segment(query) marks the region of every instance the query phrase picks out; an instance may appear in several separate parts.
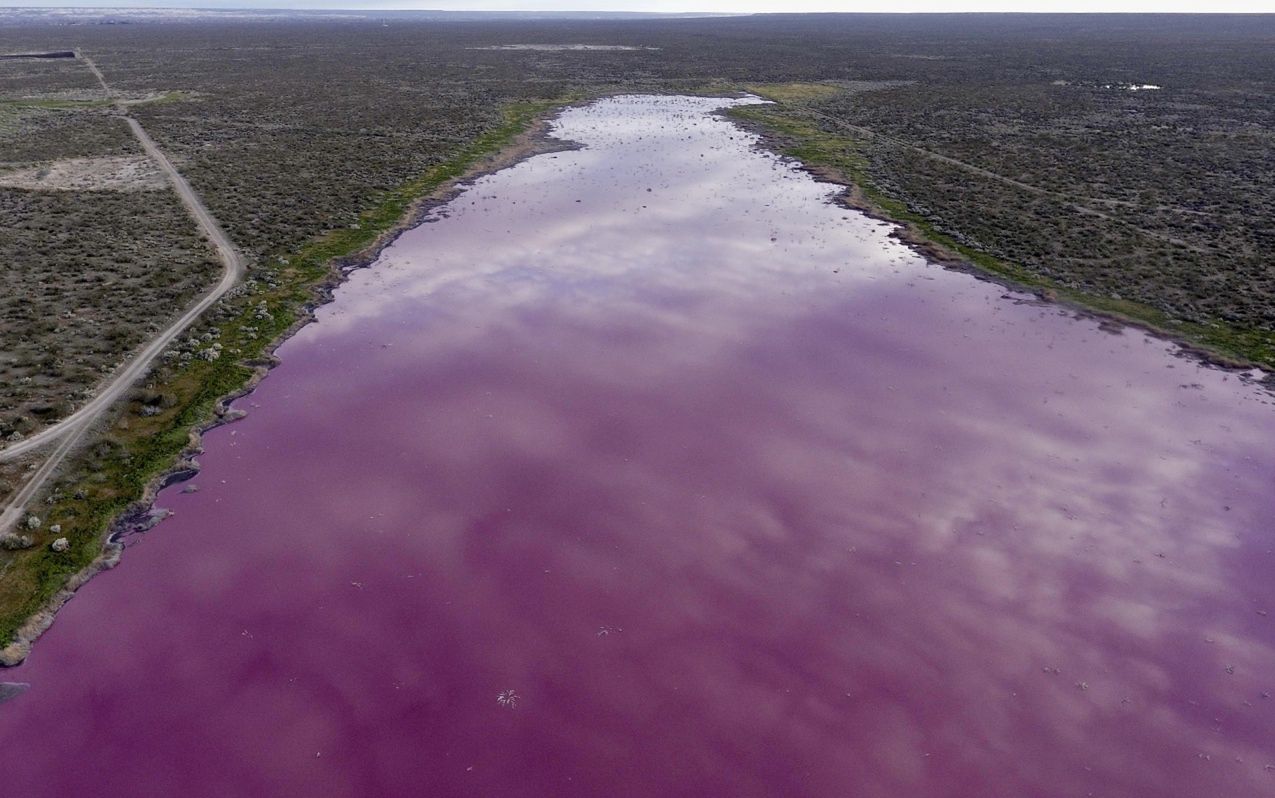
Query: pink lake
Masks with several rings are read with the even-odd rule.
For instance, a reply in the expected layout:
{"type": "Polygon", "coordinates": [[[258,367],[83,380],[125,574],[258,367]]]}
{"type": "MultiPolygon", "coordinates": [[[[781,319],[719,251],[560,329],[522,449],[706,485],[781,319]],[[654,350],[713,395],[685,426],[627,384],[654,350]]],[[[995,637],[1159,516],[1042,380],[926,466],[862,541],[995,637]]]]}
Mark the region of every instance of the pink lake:
{"type": "Polygon", "coordinates": [[[121,565],[83,588],[23,666],[0,674],[31,689],[0,706],[4,796],[723,796],[1247,798],[1275,794],[1275,405],[1250,376],[1207,368],[1138,331],[1106,332],[1095,321],[926,262],[887,236],[892,228],[830,203],[837,190],[754,148],[756,139],[711,112],[738,100],[622,96],[563,113],[554,133],[585,148],[537,156],[479,181],[351,277],[317,319],[281,348],[282,363],[240,407],[248,418],[208,434],[194,493],[171,487],[158,500],[175,516],[130,541],[121,565]]]}

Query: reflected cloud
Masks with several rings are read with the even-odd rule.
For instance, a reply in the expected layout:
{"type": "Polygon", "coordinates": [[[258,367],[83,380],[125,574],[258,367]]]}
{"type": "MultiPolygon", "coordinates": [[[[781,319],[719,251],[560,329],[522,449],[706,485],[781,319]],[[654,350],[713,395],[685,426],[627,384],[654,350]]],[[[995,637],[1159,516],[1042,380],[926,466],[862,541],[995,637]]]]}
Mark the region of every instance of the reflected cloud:
{"type": "Polygon", "coordinates": [[[164,492],[175,513],[71,605],[21,674],[33,691],[0,709],[0,730],[23,729],[6,780],[72,794],[90,778],[57,766],[69,758],[111,765],[120,785],[143,773],[172,794],[202,790],[213,773],[228,790],[403,794],[606,795],[1259,795],[1271,789],[1275,714],[1275,617],[1272,539],[1275,415],[1257,390],[1133,330],[1116,337],[1062,309],[1007,298],[1003,288],[923,263],[878,223],[829,204],[832,189],[753,149],[754,138],[708,113],[722,100],[642,97],[610,100],[563,114],[558,131],[588,148],[538,157],[483,179],[360,271],[282,352],[283,363],[242,406],[250,416],[208,436],[199,493],[164,492]],[[182,772],[154,774],[156,757],[185,762],[182,772]],[[520,696],[515,712],[493,700],[506,689],[520,696]]]}

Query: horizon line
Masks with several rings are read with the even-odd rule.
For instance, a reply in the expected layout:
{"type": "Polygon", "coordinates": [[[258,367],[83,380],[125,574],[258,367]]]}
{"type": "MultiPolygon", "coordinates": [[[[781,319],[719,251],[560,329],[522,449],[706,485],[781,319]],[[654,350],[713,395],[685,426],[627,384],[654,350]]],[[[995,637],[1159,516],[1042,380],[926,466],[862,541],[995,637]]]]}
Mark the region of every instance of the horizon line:
{"type": "Polygon", "coordinates": [[[873,10],[839,11],[818,10],[802,11],[739,11],[721,10],[653,11],[598,8],[562,9],[544,8],[496,8],[468,9],[425,7],[419,8],[388,7],[292,6],[235,6],[161,5],[126,3],[104,3],[97,5],[37,5],[0,2],[0,9],[41,11],[60,10],[117,11],[130,10],[151,11],[250,12],[316,12],[373,13],[388,12],[408,14],[415,13],[434,13],[476,15],[495,14],[550,14],[554,15],[595,14],[662,17],[681,16],[945,16],[958,15],[1019,16],[1133,16],[1275,16],[1275,11],[1253,11],[1143,10],[1121,9],[1097,11],[1027,10],[992,10],[974,9],[952,10],[873,10]]]}

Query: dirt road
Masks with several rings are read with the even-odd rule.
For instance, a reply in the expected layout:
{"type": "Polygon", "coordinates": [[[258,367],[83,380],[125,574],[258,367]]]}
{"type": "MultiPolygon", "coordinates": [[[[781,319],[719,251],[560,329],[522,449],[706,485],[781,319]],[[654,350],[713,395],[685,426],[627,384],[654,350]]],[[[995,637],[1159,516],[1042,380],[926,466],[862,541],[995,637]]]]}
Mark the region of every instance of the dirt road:
{"type": "MultiPolygon", "coordinates": [[[[65,419],[23,440],[12,443],[0,450],[0,462],[14,459],[56,441],[61,443],[0,514],[0,531],[4,530],[21,515],[27,502],[31,500],[89,426],[109,407],[147,373],[154,358],[167,348],[188,326],[225,294],[241,279],[245,271],[245,262],[217,220],[207,209],[198,195],[137,121],[128,115],[127,107],[117,100],[116,107],[145,151],[163,171],[185,206],[215,250],[224,267],[221,279],[183,314],[136,353],[89,402],[65,419]]],[[[102,74],[89,58],[80,54],[80,58],[93,73],[109,96],[115,97],[102,74]]]]}

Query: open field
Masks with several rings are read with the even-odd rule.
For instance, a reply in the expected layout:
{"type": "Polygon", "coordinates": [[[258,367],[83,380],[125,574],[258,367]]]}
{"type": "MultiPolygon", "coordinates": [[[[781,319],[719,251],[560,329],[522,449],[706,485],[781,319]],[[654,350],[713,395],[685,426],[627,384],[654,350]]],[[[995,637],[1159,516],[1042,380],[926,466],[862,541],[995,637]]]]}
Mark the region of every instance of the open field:
{"type": "MultiPolygon", "coordinates": [[[[566,99],[617,91],[696,91],[756,88],[781,102],[778,108],[743,112],[784,137],[792,152],[835,167],[867,188],[874,204],[994,272],[1177,331],[1228,354],[1275,366],[1275,154],[1275,24],[1268,19],[936,17],[740,18],[690,20],[453,22],[396,17],[126,25],[30,25],[0,30],[0,52],[78,48],[91,58],[202,197],[252,263],[248,283],[177,347],[98,438],[72,463],[39,512],[73,541],[67,553],[49,552],[47,522],[32,550],[0,553],[0,642],[98,553],[103,529],[186,446],[188,429],[208,417],[217,398],[243,384],[268,343],[300,319],[333,258],[359,251],[400,218],[415,197],[439,187],[566,99]]],[[[217,263],[171,191],[121,183],[33,187],[30,173],[62,174],[80,159],[129,159],[142,154],[82,61],[0,60],[0,172],[25,176],[0,181],[1,233],[0,434],[26,434],[72,410],[110,369],[218,275],[217,263]]],[[[22,474],[9,467],[0,494],[14,490],[22,474]]]]}
{"type": "Polygon", "coordinates": [[[8,441],[66,415],[112,368],[219,272],[194,232],[192,225],[169,191],[126,192],[104,191],[79,193],[0,188],[0,206],[8,223],[0,236],[0,244],[8,266],[1,275],[0,332],[5,342],[0,370],[0,435],[8,441]]]}

